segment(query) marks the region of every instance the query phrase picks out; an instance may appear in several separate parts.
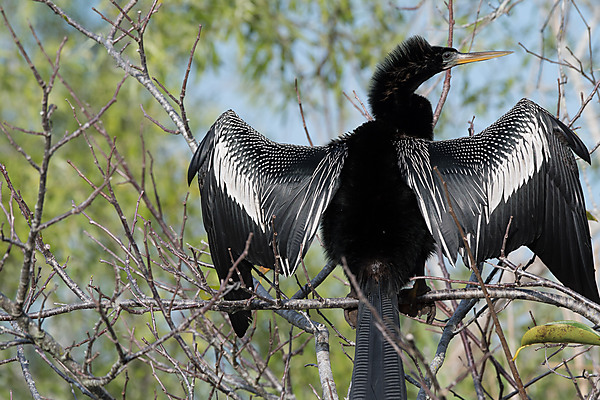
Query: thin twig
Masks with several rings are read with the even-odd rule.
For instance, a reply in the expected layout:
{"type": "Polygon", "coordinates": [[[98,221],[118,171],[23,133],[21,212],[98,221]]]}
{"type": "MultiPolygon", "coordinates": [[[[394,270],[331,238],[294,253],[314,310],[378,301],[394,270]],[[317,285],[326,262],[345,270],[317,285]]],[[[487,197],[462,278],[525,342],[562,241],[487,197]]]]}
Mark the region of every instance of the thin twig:
{"type": "Polygon", "coordinates": [[[443,185],[446,201],[448,205],[448,209],[453,218],[460,235],[465,245],[469,260],[471,269],[476,276],[479,284],[485,296],[485,299],[492,317],[497,335],[500,341],[517,387],[522,400],[527,400],[527,396],[514,361],[509,347],[503,332],[488,291],[484,282],[478,269],[473,255],[468,245],[468,241],[464,232],[454,212],[446,184],[442,176],[437,167],[433,167],[443,185]]]}

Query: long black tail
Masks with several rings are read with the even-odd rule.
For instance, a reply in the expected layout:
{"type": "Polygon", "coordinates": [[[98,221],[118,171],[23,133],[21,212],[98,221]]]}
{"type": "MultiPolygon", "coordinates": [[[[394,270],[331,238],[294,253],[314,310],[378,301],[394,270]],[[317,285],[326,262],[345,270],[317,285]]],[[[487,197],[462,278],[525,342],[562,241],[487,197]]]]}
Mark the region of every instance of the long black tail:
{"type": "MultiPolygon", "coordinates": [[[[370,308],[361,302],[358,309],[355,357],[350,396],[350,400],[367,399],[399,399],[403,400],[407,398],[402,360],[397,352],[387,340],[383,337],[381,332],[376,325],[377,320],[371,313],[370,308]]],[[[363,291],[368,300],[384,321],[388,331],[394,336],[399,324],[398,301],[395,293],[391,294],[372,279],[363,291]]]]}

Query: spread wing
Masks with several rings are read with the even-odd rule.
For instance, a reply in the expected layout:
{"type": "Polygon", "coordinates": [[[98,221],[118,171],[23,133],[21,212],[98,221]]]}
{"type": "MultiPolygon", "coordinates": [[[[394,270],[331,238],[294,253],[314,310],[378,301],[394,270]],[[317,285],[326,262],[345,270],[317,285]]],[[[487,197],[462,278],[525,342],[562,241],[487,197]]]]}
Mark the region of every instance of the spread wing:
{"type": "Polygon", "coordinates": [[[586,216],[583,194],[573,152],[589,163],[590,155],[581,140],[565,125],[533,102],[523,99],[505,115],[478,135],[452,140],[433,142],[400,139],[396,142],[400,167],[408,183],[416,193],[421,211],[436,241],[450,260],[455,261],[458,253],[464,254],[464,244],[455,222],[448,210],[445,191],[440,175],[446,184],[452,207],[468,240],[469,246],[477,262],[500,256],[503,241],[511,216],[512,220],[505,249],[506,254],[526,244],[562,283],[596,302],[600,301],[596,284],[589,227],[586,216]]]}
{"type": "Polygon", "coordinates": [[[307,250],[317,230],[321,216],[337,189],[338,179],[346,154],[346,146],[338,141],[322,147],[309,147],[277,143],[269,140],[256,131],[230,110],[221,115],[211,128],[195,153],[188,170],[188,182],[198,173],[204,225],[207,230],[213,261],[221,278],[225,277],[231,265],[232,258],[236,258],[243,252],[250,233],[252,237],[247,258],[253,264],[273,268],[277,264],[285,275],[292,274],[307,250]]]}

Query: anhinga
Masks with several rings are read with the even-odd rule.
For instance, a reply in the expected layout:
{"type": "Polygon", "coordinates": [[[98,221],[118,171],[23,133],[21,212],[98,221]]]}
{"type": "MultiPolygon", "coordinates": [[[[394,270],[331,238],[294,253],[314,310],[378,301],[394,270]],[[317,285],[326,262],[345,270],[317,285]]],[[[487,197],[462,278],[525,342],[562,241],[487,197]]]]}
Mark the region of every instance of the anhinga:
{"type": "MultiPolygon", "coordinates": [[[[421,37],[412,37],[392,51],[379,66],[372,79],[369,101],[375,119],[321,148],[274,143],[255,131],[231,110],[221,115],[200,144],[187,171],[189,182],[198,172],[203,216],[213,261],[219,276],[252,288],[251,264],[277,269],[286,275],[292,274],[307,250],[320,224],[327,256],[338,264],[344,260],[372,305],[385,320],[398,326],[398,292],[413,276],[423,274],[425,261],[438,245],[452,263],[466,248],[446,201],[448,195],[476,263],[499,256],[510,217],[512,221],[504,247],[506,254],[526,244],[562,283],[595,302],[600,302],[594,270],[590,235],[574,152],[589,163],[590,155],[582,142],[567,126],[533,102],[524,99],[482,133],[453,140],[433,141],[431,104],[414,92],[425,80],[456,65],[498,57],[508,52],[460,53],[452,48],[431,46],[421,37]],[[251,232],[252,237],[246,258],[231,272],[232,262],[241,255],[251,232]]],[[[361,303],[358,312],[357,340],[351,398],[406,398],[401,359],[373,324],[369,309],[361,303]]],[[[250,322],[250,311],[242,311],[229,315],[236,334],[243,337],[250,322]]],[[[240,288],[227,292],[225,299],[249,299],[251,290],[240,288]]]]}

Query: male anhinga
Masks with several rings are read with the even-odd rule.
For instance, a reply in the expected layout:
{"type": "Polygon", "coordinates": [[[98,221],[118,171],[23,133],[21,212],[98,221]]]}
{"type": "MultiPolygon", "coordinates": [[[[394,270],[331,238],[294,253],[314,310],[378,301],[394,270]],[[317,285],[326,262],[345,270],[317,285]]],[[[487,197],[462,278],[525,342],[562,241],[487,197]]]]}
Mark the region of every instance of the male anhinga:
{"type": "MultiPolygon", "coordinates": [[[[412,276],[423,274],[424,264],[437,245],[452,262],[466,248],[445,200],[447,193],[476,262],[499,256],[509,220],[513,218],[505,245],[506,253],[526,244],[562,283],[596,302],[600,302],[594,271],[590,236],[577,168],[572,151],[589,163],[591,158],[584,144],[569,128],[535,103],[524,99],[492,125],[476,136],[434,142],[431,105],[425,98],[414,93],[425,80],[453,66],[508,54],[504,52],[460,53],[456,49],[432,46],[420,37],[412,37],[392,51],[374,74],[368,99],[375,119],[321,148],[274,143],[251,128],[231,110],[223,113],[210,129],[194,155],[187,174],[190,182],[198,172],[204,222],[216,271],[221,279],[242,280],[247,288],[252,288],[251,264],[280,269],[287,276],[294,272],[321,223],[324,246],[330,259],[339,263],[344,259],[366,297],[384,319],[399,325],[397,293],[412,276]],[[232,262],[243,253],[249,234],[253,234],[246,258],[231,273],[232,262]]],[[[357,341],[351,398],[406,398],[401,359],[373,325],[371,312],[361,304],[358,311],[357,341]]],[[[250,321],[249,310],[229,315],[236,334],[243,337],[250,321]]],[[[228,291],[226,299],[250,298],[249,290],[241,288],[228,291]]]]}

